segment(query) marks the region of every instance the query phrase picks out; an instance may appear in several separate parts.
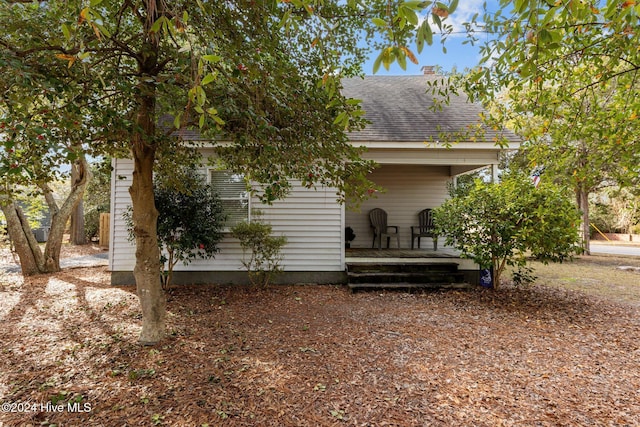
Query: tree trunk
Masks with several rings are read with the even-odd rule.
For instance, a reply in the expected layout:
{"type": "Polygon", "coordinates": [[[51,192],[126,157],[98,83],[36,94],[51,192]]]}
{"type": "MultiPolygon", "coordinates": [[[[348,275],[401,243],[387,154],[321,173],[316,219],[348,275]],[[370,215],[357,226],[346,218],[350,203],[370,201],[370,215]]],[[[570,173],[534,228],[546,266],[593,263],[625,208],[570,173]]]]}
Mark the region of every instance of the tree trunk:
{"type": "Polygon", "coordinates": [[[589,212],[588,193],[583,189],[579,189],[576,193],[577,200],[578,206],[582,213],[581,233],[582,237],[582,244],[585,255],[590,255],[590,225],[589,212]]]}
{"type": "MultiPolygon", "coordinates": [[[[84,216],[83,199],[81,198],[71,213],[70,230],[70,243],[74,245],[82,245],[86,244],[85,225],[84,216]]],[[[82,172],[77,165],[72,165],[71,176],[71,188],[73,189],[76,184],[80,179],[80,175],[82,172]]]]}
{"type": "Polygon", "coordinates": [[[82,198],[87,184],[90,178],[89,166],[82,156],[77,162],[78,176],[74,186],[61,207],[58,206],[54,199],[52,190],[45,183],[41,187],[51,215],[51,226],[45,247],[43,252],[37,242],[25,216],[18,204],[14,202],[5,203],[1,207],[7,221],[9,234],[19,258],[23,275],[28,276],[38,274],[51,273],[60,271],[60,254],[64,230],[73,209],[82,198]]]}
{"type": "Polygon", "coordinates": [[[20,260],[20,264],[23,276],[29,276],[42,273],[41,269],[44,265],[44,257],[29,225],[27,219],[19,205],[13,202],[4,203],[0,206],[6,218],[8,233],[20,260]]]}
{"type": "Polygon", "coordinates": [[[134,270],[138,296],[140,300],[142,311],[142,330],[138,341],[144,345],[154,345],[164,337],[165,327],[165,312],[166,302],[161,282],[161,275],[160,252],[157,239],[157,224],[158,212],[155,206],[153,186],[153,170],[155,159],[156,147],[151,141],[155,132],[155,89],[152,84],[141,82],[138,100],[137,131],[132,134],[132,151],[134,162],[134,168],[131,186],[129,190],[132,201],[134,233],[136,242],[136,262],[134,270]]]}
{"type": "Polygon", "coordinates": [[[84,209],[83,204],[83,200],[80,200],[78,204],[71,214],[70,225],[70,243],[74,245],[83,245],[87,243],[85,233],[84,209]]]}
{"type": "Polygon", "coordinates": [[[154,200],[152,172],[154,162],[155,152],[152,148],[144,147],[134,156],[134,168],[132,185],[129,191],[132,199],[134,232],[136,241],[136,261],[134,272],[137,288],[137,293],[141,303],[143,318],[142,330],[139,339],[140,344],[153,345],[162,339],[164,335],[165,307],[165,297],[162,289],[160,275],[161,269],[156,227],[158,215],[154,200]]]}

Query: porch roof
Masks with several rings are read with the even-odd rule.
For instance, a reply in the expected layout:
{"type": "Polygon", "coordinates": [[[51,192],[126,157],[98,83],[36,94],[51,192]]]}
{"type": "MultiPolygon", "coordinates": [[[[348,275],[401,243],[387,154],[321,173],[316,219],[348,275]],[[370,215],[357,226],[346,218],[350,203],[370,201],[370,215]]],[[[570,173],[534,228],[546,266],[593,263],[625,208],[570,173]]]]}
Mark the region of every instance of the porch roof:
{"type": "Polygon", "coordinates": [[[469,129],[480,124],[480,115],[484,110],[479,104],[470,102],[465,94],[459,96],[451,95],[449,104],[442,105],[442,109],[434,111],[430,108],[434,105],[434,98],[427,90],[427,84],[443,77],[438,75],[414,75],[412,76],[370,76],[343,79],[343,94],[348,97],[362,100],[362,106],[366,113],[365,118],[371,122],[364,130],[349,133],[351,141],[372,148],[443,148],[423,144],[430,141],[439,142],[444,133],[457,142],[451,148],[456,149],[485,148],[492,147],[497,150],[495,142],[498,138],[504,138],[509,144],[509,148],[517,149],[521,141],[519,137],[507,130],[496,130],[483,126],[482,138],[474,138],[474,132],[469,129]]]}

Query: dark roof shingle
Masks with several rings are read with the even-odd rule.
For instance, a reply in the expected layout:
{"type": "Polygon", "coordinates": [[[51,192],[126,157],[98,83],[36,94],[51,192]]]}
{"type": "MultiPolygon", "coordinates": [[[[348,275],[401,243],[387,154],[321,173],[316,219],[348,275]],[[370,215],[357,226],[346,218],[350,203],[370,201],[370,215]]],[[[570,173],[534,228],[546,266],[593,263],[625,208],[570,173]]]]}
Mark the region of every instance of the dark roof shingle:
{"type": "MultiPolygon", "coordinates": [[[[433,110],[433,96],[427,92],[427,81],[443,78],[437,75],[415,75],[411,76],[371,76],[343,79],[343,94],[347,97],[362,100],[362,108],[366,111],[365,118],[371,122],[364,130],[350,133],[350,140],[360,142],[368,141],[409,142],[437,141],[442,137],[442,133],[469,133],[469,126],[480,124],[480,114],[484,109],[478,104],[469,102],[465,95],[456,96],[452,94],[448,105],[444,104],[441,110],[433,110]]],[[[485,128],[484,141],[493,142],[498,132],[485,128]]],[[[508,139],[512,142],[516,142],[517,138],[509,132],[508,139]]]]}

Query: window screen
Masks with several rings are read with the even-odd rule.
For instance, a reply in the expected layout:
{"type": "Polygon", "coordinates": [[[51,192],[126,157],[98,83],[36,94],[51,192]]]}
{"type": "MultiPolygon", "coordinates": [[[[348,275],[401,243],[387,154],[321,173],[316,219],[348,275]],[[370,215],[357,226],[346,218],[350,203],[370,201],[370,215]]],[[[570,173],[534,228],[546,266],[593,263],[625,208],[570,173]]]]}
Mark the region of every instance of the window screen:
{"type": "Polygon", "coordinates": [[[249,219],[249,195],[243,175],[237,174],[227,171],[210,171],[211,186],[220,198],[227,218],[224,228],[230,228],[238,223],[249,219]]]}

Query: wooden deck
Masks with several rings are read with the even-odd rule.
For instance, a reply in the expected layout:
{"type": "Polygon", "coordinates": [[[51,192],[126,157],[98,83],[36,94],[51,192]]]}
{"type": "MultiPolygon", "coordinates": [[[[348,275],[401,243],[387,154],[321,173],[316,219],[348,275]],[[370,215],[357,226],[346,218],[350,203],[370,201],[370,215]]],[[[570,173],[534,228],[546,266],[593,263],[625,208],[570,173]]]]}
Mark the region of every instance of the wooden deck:
{"type": "Polygon", "coordinates": [[[375,259],[379,258],[398,259],[404,259],[408,260],[413,259],[423,259],[459,258],[459,253],[452,249],[446,248],[435,251],[426,249],[385,249],[355,248],[348,248],[346,251],[346,257],[348,261],[355,259],[375,259]]]}

